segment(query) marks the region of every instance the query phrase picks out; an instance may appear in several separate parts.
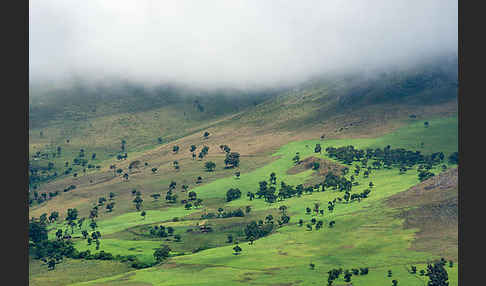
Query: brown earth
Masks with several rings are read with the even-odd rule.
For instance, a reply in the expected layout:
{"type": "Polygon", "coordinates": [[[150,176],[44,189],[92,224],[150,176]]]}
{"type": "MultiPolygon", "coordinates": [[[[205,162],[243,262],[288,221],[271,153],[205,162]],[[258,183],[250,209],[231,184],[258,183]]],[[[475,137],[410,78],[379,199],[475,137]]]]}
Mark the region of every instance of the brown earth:
{"type": "Polygon", "coordinates": [[[386,202],[389,206],[400,210],[399,217],[405,219],[403,227],[407,229],[414,228],[419,229],[410,249],[418,251],[427,251],[451,260],[457,261],[458,257],[458,173],[457,168],[446,171],[415,186],[406,191],[397,194],[387,199],[386,202]]]}
{"type": "MultiPolygon", "coordinates": [[[[178,186],[188,183],[189,189],[193,187],[197,176],[202,176],[204,184],[223,177],[230,176],[237,170],[223,170],[225,153],[218,147],[226,143],[232,150],[240,153],[242,165],[239,169],[242,173],[257,169],[273,161],[277,158],[269,156],[285,144],[298,140],[317,139],[324,134],[326,139],[347,137],[346,138],[372,137],[379,136],[401,127],[409,121],[408,115],[412,112],[421,116],[445,116],[456,112],[457,108],[452,102],[419,110],[408,110],[406,106],[398,111],[389,110],[385,112],[375,112],[373,106],[344,115],[333,116],[325,121],[316,122],[293,131],[277,130],[271,127],[273,123],[259,126],[248,125],[235,127],[240,123],[231,118],[227,123],[215,124],[206,129],[211,134],[208,139],[203,139],[200,131],[172,142],[138,154],[129,154],[128,160],[119,161],[115,159],[104,162],[101,170],[85,175],[81,174],[76,178],[71,177],[63,178],[41,185],[38,193],[60,191],[60,195],[39,206],[34,206],[29,209],[29,216],[37,217],[44,213],[59,211],[62,220],[68,208],[77,208],[81,216],[87,216],[92,205],[100,196],[107,196],[109,192],[117,193],[115,210],[111,213],[103,213],[103,216],[114,216],[133,209],[130,191],[134,188],[143,192],[145,202],[150,201],[149,194],[166,192],[170,180],[177,180],[178,186]],[[131,172],[127,182],[120,176],[113,176],[113,171],[108,168],[112,163],[126,171],[131,163],[137,160],[142,162],[136,172],[131,172]],[[192,160],[189,149],[192,144],[197,146],[197,153],[204,145],[209,147],[209,155],[203,160],[192,160]],[[215,172],[204,172],[203,163],[210,160],[218,164],[215,172]],[[76,185],[77,189],[64,193],[63,189],[72,184],[76,185]],[[174,160],[178,160],[181,170],[175,171],[172,164],[174,160]],[[174,145],[180,146],[180,151],[175,154],[171,151],[174,145]],[[150,171],[154,167],[159,169],[155,175],[150,171]],[[146,161],[149,166],[144,166],[146,161]]],[[[306,160],[319,160],[321,166],[319,170],[306,184],[314,184],[321,181],[328,171],[326,167],[338,171],[339,165],[331,162],[315,158],[306,160]]],[[[305,163],[293,168],[288,172],[295,173],[307,170],[309,166],[305,163]]],[[[155,209],[161,207],[154,205],[155,209]]]]}

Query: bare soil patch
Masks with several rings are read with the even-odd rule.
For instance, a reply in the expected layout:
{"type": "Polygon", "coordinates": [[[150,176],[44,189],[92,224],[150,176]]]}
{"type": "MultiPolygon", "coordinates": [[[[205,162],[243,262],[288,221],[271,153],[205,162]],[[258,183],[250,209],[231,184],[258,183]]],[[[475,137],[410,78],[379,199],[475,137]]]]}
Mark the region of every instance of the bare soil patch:
{"type": "Polygon", "coordinates": [[[416,238],[413,242],[411,248],[412,250],[429,252],[457,261],[458,257],[458,186],[457,179],[458,177],[457,168],[454,168],[438,175],[413,187],[406,191],[397,194],[389,198],[386,202],[389,206],[400,209],[401,211],[398,217],[404,219],[404,229],[418,228],[420,230],[416,234],[416,238]]]}
{"type": "Polygon", "coordinates": [[[298,164],[288,170],[286,174],[292,174],[290,175],[297,174],[313,168],[315,161],[321,165],[314,175],[320,176],[324,176],[331,172],[335,174],[341,174],[341,170],[345,167],[341,165],[332,161],[314,157],[313,156],[303,160],[298,164]]]}

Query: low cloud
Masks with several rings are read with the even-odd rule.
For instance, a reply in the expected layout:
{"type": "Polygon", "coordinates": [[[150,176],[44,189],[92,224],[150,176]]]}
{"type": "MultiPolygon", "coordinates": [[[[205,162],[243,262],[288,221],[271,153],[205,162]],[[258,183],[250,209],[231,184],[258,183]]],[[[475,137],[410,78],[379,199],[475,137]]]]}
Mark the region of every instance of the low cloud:
{"type": "Polygon", "coordinates": [[[97,0],[81,1],[51,0],[29,0],[29,60],[30,78],[32,82],[61,82],[76,78],[93,81],[105,81],[109,79],[121,79],[139,82],[149,85],[172,83],[209,87],[270,87],[295,84],[317,75],[345,71],[362,71],[414,65],[436,56],[457,55],[458,1],[440,0],[394,0],[352,1],[338,0],[316,1],[185,1],[147,1],[97,0]]]}

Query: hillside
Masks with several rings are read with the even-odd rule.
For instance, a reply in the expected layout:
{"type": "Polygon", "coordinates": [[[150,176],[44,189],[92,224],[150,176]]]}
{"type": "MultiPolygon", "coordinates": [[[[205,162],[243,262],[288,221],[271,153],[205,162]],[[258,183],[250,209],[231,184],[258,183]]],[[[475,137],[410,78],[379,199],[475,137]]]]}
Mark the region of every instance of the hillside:
{"type": "MultiPolygon", "coordinates": [[[[316,79],[288,89],[245,92],[228,90],[215,92],[193,90],[179,87],[146,89],[135,85],[87,89],[81,85],[75,89],[60,90],[31,98],[29,140],[31,180],[29,217],[59,212],[59,219],[48,224],[49,238],[55,240],[58,228],[70,236],[76,251],[104,252],[112,254],[114,259],[83,259],[65,258],[51,271],[33,256],[30,262],[30,284],[35,285],[321,285],[328,282],[328,270],[341,268],[352,272],[352,285],[389,285],[394,278],[402,285],[423,285],[428,277],[418,274],[428,263],[442,257],[454,264],[446,264],[450,285],[457,285],[457,162],[448,158],[458,150],[457,127],[457,80],[453,66],[435,63],[423,68],[368,77],[361,75],[316,79]],[[412,163],[406,167],[394,163],[388,167],[384,164],[388,157],[369,155],[369,174],[354,173],[362,163],[361,159],[348,162],[333,155],[331,147],[350,146],[363,150],[385,150],[402,148],[423,153],[426,163],[412,163]],[[225,168],[224,144],[240,154],[240,164],[235,168],[225,168]],[[264,180],[280,197],[249,198],[246,194],[258,192],[264,180]],[[78,210],[77,218],[87,218],[77,226],[69,227],[66,221],[68,209],[78,210]],[[158,264],[153,254],[163,244],[171,249],[169,257],[158,264]],[[99,247],[83,238],[82,230],[100,232],[99,247]],[[329,182],[331,173],[352,185],[347,192],[329,182]],[[190,146],[195,144],[197,156],[205,145],[210,149],[202,158],[191,158],[190,146]],[[242,196],[228,202],[227,191],[238,189],[242,196]],[[90,213],[97,204],[96,227],[90,227],[90,213]],[[139,190],[143,202],[139,211],[134,204],[135,192],[139,190]],[[432,154],[439,152],[445,156],[428,166],[432,154]],[[168,235],[158,236],[161,225],[174,231],[168,235]],[[58,194],[39,202],[37,198],[57,190],[58,194]],[[205,170],[205,162],[215,162],[214,171],[205,170]],[[434,173],[433,177],[420,181],[418,174],[434,173]],[[249,235],[253,220],[260,230],[249,235]],[[356,274],[353,270],[362,268],[370,272],[356,274]],[[105,207],[112,202],[116,204],[111,212],[105,207]],[[285,198],[284,192],[301,189],[285,198]],[[235,243],[240,247],[241,253],[234,254],[235,243]],[[418,268],[417,273],[409,273],[412,265],[418,268]],[[314,152],[319,143],[322,152],[314,152]]],[[[332,285],[349,285],[341,273],[332,285]]]]}

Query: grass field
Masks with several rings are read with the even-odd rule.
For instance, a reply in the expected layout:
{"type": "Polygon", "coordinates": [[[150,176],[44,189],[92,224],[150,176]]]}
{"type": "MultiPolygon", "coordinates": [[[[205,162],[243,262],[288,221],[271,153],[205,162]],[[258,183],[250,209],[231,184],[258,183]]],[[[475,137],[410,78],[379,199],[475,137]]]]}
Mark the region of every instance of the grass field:
{"type": "MultiPolygon", "coordinates": [[[[311,156],[328,159],[325,152],[316,155],[313,151],[316,143],[321,144],[323,150],[329,146],[353,145],[358,148],[390,146],[394,148],[402,147],[427,153],[441,151],[448,155],[457,150],[457,117],[428,119],[429,127],[424,126],[424,120],[416,120],[394,132],[375,138],[315,140],[296,141],[283,146],[273,154],[274,160],[261,167],[242,173],[240,180],[230,176],[215,179],[207,184],[192,188],[206,203],[199,209],[186,210],[180,205],[158,209],[155,204],[144,220],[137,211],[109,216],[98,221],[99,229],[103,236],[100,249],[115,254],[132,254],[147,262],[153,261],[153,249],[163,244],[169,245],[178,253],[183,255],[172,257],[164,264],[146,269],[130,271],[106,271],[102,274],[87,277],[72,285],[322,285],[327,283],[327,270],[341,267],[345,269],[369,267],[369,275],[352,277],[352,285],[391,285],[391,280],[396,279],[400,285],[425,285],[425,277],[408,273],[409,266],[414,265],[420,270],[425,268],[426,263],[443,256],[456,262],[456,258],[410,249],[419,228],[404,228],[404,219],[398,217],[401,211],[386,204],[385,199],[404,191],[419,183],[416,170],[410,170],[400,176],[397,169],[387,169],[373,170],[369,178],[359,177],[352,193],[357,193],[367,188],[370,181],[375,185],[369,197],[360,202],[338,203],[332,213],[325,211],[324,215],[307,215],[304,210],[317,202],[324,206],[330,201],[344,194],[334,191],[316,192],[269,205],[261,200],[249,201],[245,196],[248,191],[256,192],[259,181],[268,180],[270,173],[275,172],[277,176],[277,187],[281,181],[294,185],[317,179],[314,171],[308,170],[295,174],[287,173],[294,165],[292,158],[298,151],[302,160],[311,156]],[[240,245],[243,250],[240,255],[232,255],[232,245],[222,241],[228,233],[239,234],[233,226],[252,220],[263,219],[270,212],[276,217],[279,205],[287,205],[290,222],[269,236],[258,239],[252,246],[240,239],[240,245]],[[199,235],[185,233],[186,229],[196,225],[201,214],[207,211],[216,212],[218,207],[234,209],[251,205],[252,211],[250,217],[208,220],[211,225],[222,227],[204,239],[199,235]],[[172,225],[182,238],[180,243],[150,239],[136,234],[143,226],[155,224],[172,225]],[[243,197],[227,204],[223,201],[228,188],[240,188],[243,197]],[[304,227],[313,217],[324,222],[323,229],[309,231],[304,227]],[[195,253],[187,251],[205,245],[212,247],[195,253]],[[327,227],[330,220],[337,221],[333,228],[327,227]],[[304,226],[300,227],[297,223],[299,219],[304,219],[304,226]],[[177,222],[170,221],[175,217],[184,219],[177,222]],[[387,270],[392,270],[393,276],[387,277],[387,270]],[[315,263],[315,269],[310,269],[309,263],[315,263]]],[[[448,267],[450,285],[457,285],[457,262],[452,269],[448,267]]],[[[50,285],[47,280],[41,280],[41,272],[32,274],[32,280],[38,281],[39,285],[50,285]]],[[[83,250],[88,248],[85,240],[75,239],[77,248],[83,250]]],[[[333,285],[346,285],[341,276],[333,285]]],[[[60,267],[48,275],[56,275],[60,267]]],[[[437,167],[433,172],[437,174],[442,171],[437,167]]],[[[94,252],[94,243],[89,249],[94,252]]],[[[52,225],[54,229],[61,225],[52,225]]]]}

